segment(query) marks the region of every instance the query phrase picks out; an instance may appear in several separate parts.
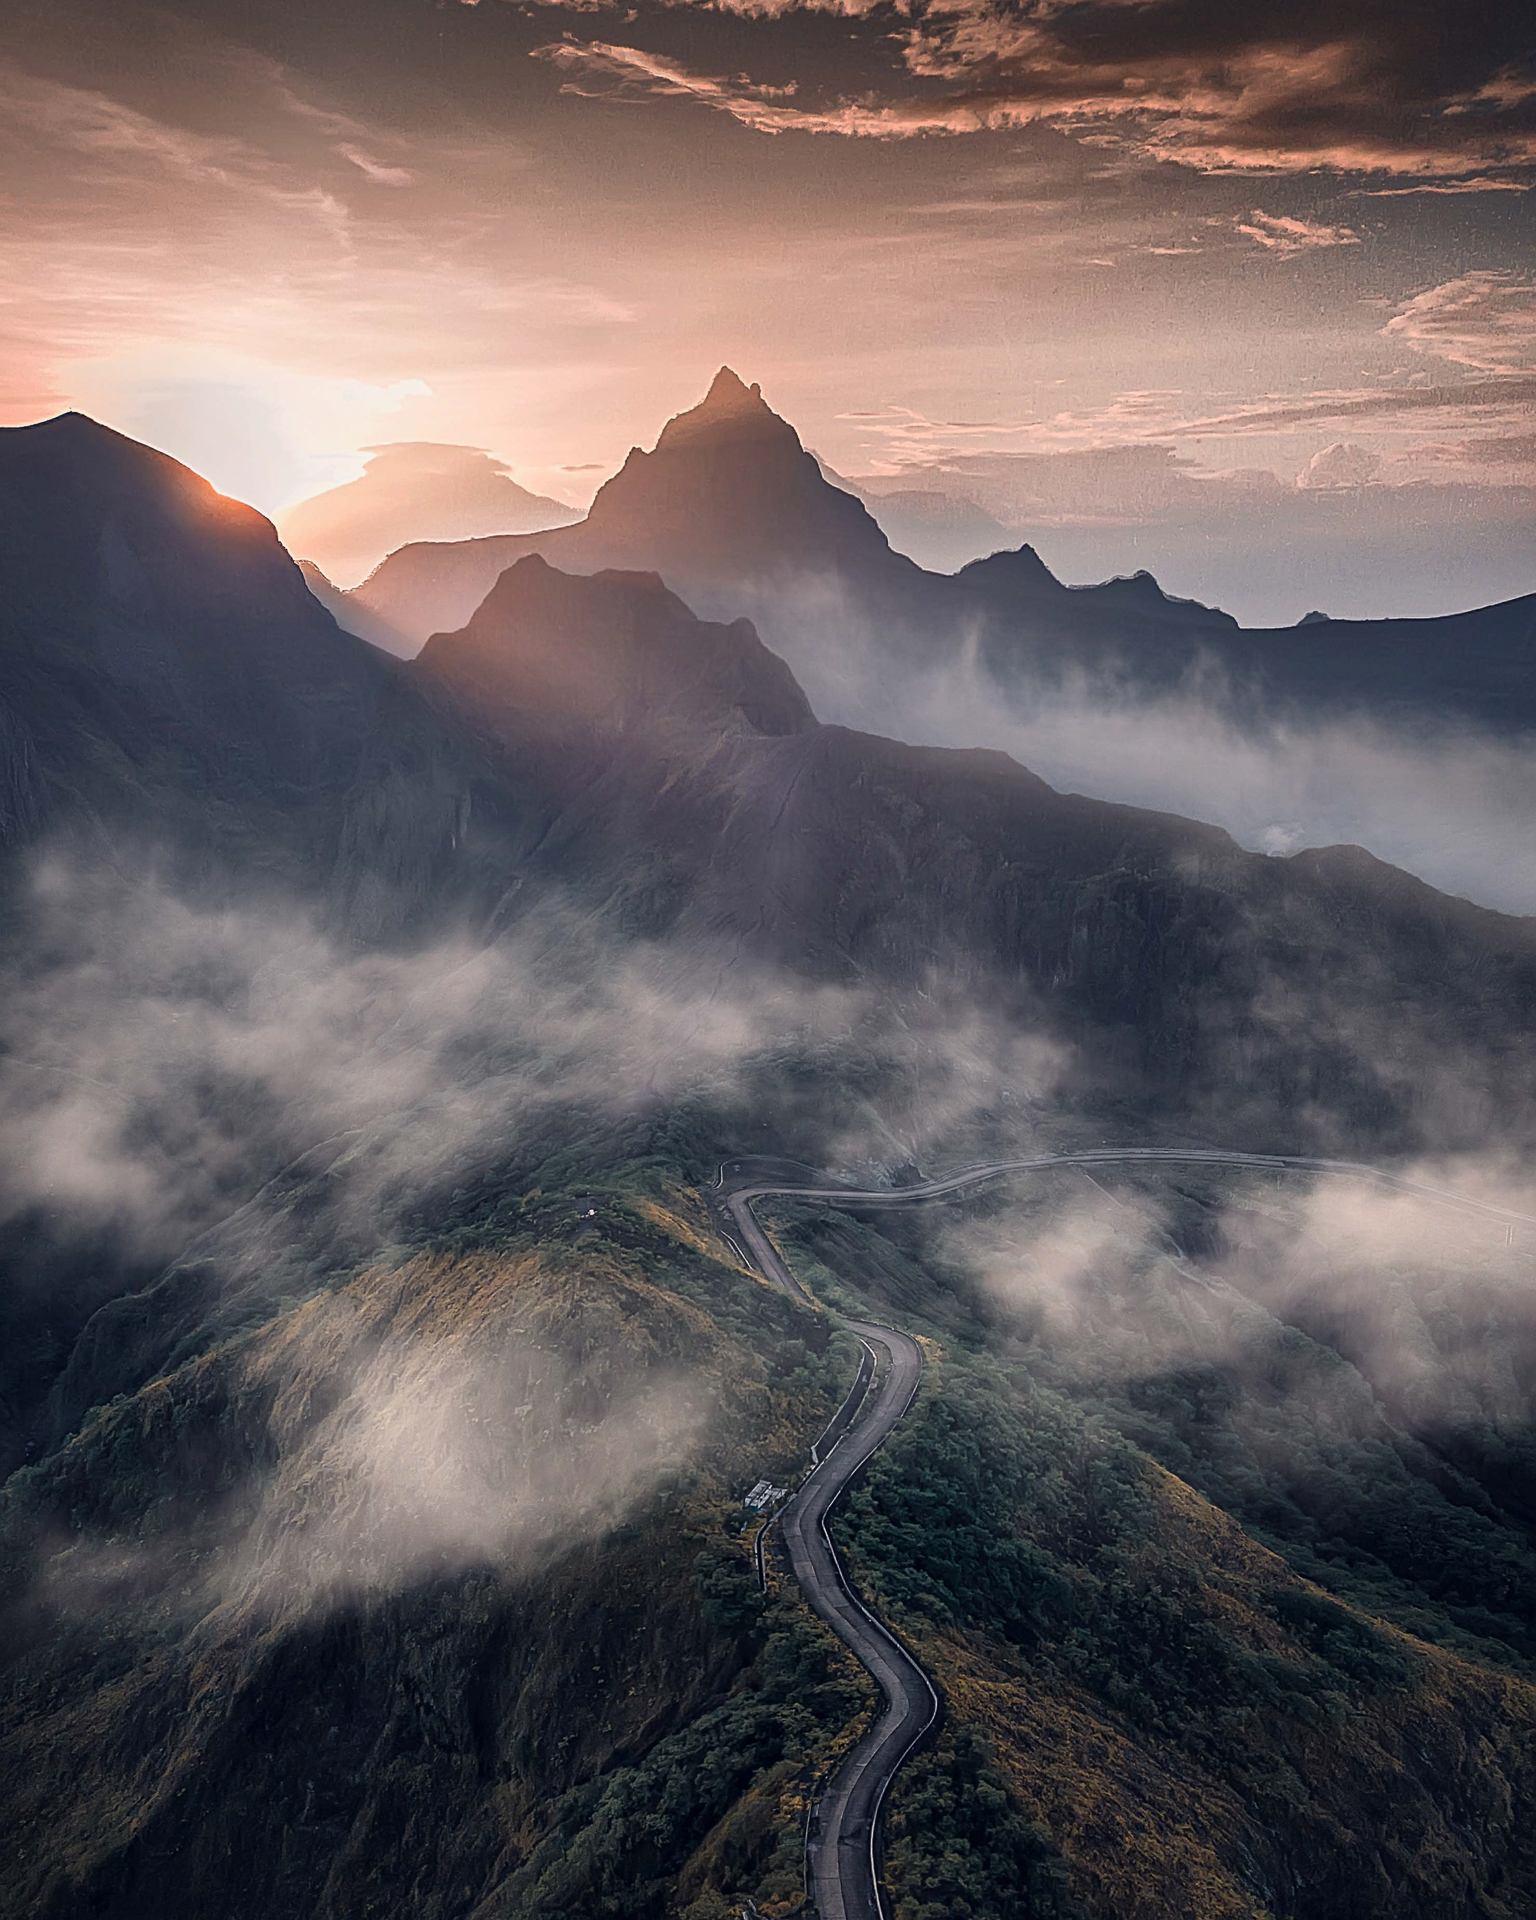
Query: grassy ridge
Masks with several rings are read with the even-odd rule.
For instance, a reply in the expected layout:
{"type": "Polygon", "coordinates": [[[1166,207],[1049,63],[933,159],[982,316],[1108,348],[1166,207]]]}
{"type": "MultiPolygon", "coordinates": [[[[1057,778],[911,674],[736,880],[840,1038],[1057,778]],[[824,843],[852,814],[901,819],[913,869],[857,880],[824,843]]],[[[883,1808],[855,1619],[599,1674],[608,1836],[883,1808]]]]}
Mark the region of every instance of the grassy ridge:
{"type": "MultiPolygon", "coordinates": [[[[1210,1917],[1516,1915],[1536,1899],[1536,1687],[1523,1673],[1504,1551],[1463,1552],[1456,1595],[1413,1573],[1445,1560],[1428,1547],[1438,1526],[1465,1546],[1467,1511],[1399,1464],[1397,1481],[1383,1468],[1380,1436],[1315,1426],[1302,1371],[1268,1419],[1291,1422],[1289,1448],[1261,1447],[1240,1419],[1219,1423],[1180,1458],[1197,1482],[1248,1437],[1246,1495],[1271,1515],[1302,1498],[1297,1449],[1309,1427],[1334,1479],[1356,1478],[1359,1512],[1411,1536],[1364,1596],[1350,1591],[1347,1552],[1333,1551],[1334,1593],[1299,1575],[1321,1565],[1304,1529],[1290,1541],[1292,1564],[1154,1458],[1160,1428],[1108,1356],[1112,1331],[1020,1334],[974,1286],[933,1217],[863,1223],[843,1215],[784,1209],[779,1228],[803,1275],[829,1289],[839,1276],[934,1335],[928,1380],[914,1412],[839,1511],[840,1544],[872,1600],[899,1625],[945,1690],[951,1748],[899,1778],[891,1799],[890,1867],[900,1920],[1013,1913],[1210,1917]],[[1508,1622],[1511,1641],[1469,1643],[1456,1625],[1481,1598],[1481,1622],[1508,1622]],[[1369,1603],[1386,1581],[1402,1614],[1428,1627],[1444,1646],[1389,1623],[1369,1603]],[[968,1813],[978,1794],[994,1796],[996,1819],[980,1824],[968,1813]]],[[[1234,1356],[1223,1378],[1234,1406],[1249,1384],[1234,1356]]]]}
{"type": "Polygon", "coordinates": [[[761,1471],[787,1478],[844,1389],[852,1363],[823,1320],[772,1294],[729,1262],[699,1204],[649,1171],[525,1193],[523,1232],[492,1237],[462,1204],[421,1249],[333,1282],[95,1411],[57,1451],[8,1482],[3,1516],[11,1601],[0,1754],[18,1913],[393,1913],[506,1915],[715,1913],[742,1887],[783,1904],[799,1896],[799,1823],[811,1767],[868,1707],[868,1682],[793,1597],[762,1603],[752,1574],[739,1494],[761,1471]]]}

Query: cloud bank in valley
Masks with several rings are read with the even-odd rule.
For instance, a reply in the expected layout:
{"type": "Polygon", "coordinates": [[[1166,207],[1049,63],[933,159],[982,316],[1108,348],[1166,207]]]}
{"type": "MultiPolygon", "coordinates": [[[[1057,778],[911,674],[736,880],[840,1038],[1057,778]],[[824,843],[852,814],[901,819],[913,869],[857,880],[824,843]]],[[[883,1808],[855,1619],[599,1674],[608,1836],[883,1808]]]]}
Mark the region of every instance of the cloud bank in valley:
{"type": "Polygon", "coordinates": [[[144,872],[130,877],[58,856],[41,858],[34,871],[27,936],[9,955],[0,1038],[0,1216],[38,1206],[118,1233],[145,1258],[166,1258],[247,1201],[253,1187],[323,1144],[338,1145],[330,1203],[365,1249],[387,1241],[403,1210],[488,1157],[512,1153],[569,1110],[612,1116],[656,1112],[687,1091],[729,1106],[758,1096],[793,1110],[794,1076],[775,1084],[783,1061],[821,1065],[805,1118],[851,1158],[909,1156],[1009,1087],[1043,1098],[1059,1081],[1069,1055],[1053,1038],[936,981],[926,1009],[894,1013],[872,990],[808,985],[767,971],[726,967],[713,949],[617,944],[574,907],[547,904],[493,944],[450,938],[415,952],[355,950],[305,910],[195,904],[144,872]],[[889,1116],[876,1116],[857,1089],[828,1107],[829,1068],[850,1050],[891,1069],[889,1116]]]}
{"type": "MultiPolygon", "coordinates": [[[[1153,1383],[1197,1395],[1199,1369],[1216,1370],[1225,1395],[1217,1416],[1273,1442],[1283,1419],[1295,1419],[1325,1445],[1380,1438],[1390,1424],[1440,1445],[1454,1432],[1517,1442],[1531,1420],[1536,1362],[1536,1226],[1514,1226],[1351,1177],[1178,1172],[1160,1177],[1099,1168],[1090,1178],[1076,1169],[1020,1182],[971,1219],[956,1218],[936,1230],[936,1247],[971,1278],[1007,1329],[1055,1353],[1077,1372],[1137,1404],[1157,1404],[1153,1383]]],[[[1410,1172],[1430,1185],[1536,1217],[1536,1194],[1526,1169],[1492,1148],[1486,1156],[1423,1162],[1410,1172]]]]}
{"type": "Polygon", "coordinates": [[[1078,677],[1060,686],[1026,685],[1006,696],[977,663],[974,646],[940,669],[892,671],[881,647],[834,587],[804,581],[787,601],[775,638],[820,718],[926,745],[998,748],[1062,790],[1217,823],[1251,851],[1282,855],[1313,847],[1356,844],[1444,890],[1512,914],[1536,914],[1536,854],[1529,828],[1532,742],[1450,725],[1394,725],[1354,712],[1335,721],[1296,717],[1240,726],[1199,681],[1155,701],[1130,697],[1109,679],[1078,677]]]}
{"type": "Polygon", "coordinates": [[[453,939],[414,952],[358,952],[302,910],[189,902],[146,871],[126,876],[52,855],[33,874],[27,939],[9,953],[0,1044],[0,1225],[46,1218],[63,1245],[121,1243],[141,1265],[169,1261],[163,1291],[146,1296],[144,1326],[162,1314],[180,1353],[176,1391],[147,1389],[108,1409],[59,1404],[87,1458],[102,1433],[131,1430],[144,1459],[154,1458],[174,1399],[212,1420],[227,1399],[240,1404],[239,1434],[266,1436],[212,1501],[134,1532],[95,1514],[71,1537],[40,1542],[38,1600],[73,1616],[172,1587],[171,1610],[234,1609],[229,1619],[347,1606],[472,1566],[520,1573],[605,1532],[698,1458],[722,1416],[688,1308],[665,1295],[670,1332],[630,1309],[625,1272],[608,1251],[562,1256],[559,1232],[585,1223],[568,1205],[534,1247],[404,1255],[396,1239],[453,1213],[453,1190],[487,1176],[511,1202],[564,1142],[610,1141],[683,1099],[777,1121],[837,1164],[878,1177],[993,1105],[1049,1099],[1071,1051],[982,1000],[938,988],[903,1011],[860,989],[816,989],[771,974],[724,976],[716,955],[613,944],[572,908],[553,904],[490,947],[453,939]]]}

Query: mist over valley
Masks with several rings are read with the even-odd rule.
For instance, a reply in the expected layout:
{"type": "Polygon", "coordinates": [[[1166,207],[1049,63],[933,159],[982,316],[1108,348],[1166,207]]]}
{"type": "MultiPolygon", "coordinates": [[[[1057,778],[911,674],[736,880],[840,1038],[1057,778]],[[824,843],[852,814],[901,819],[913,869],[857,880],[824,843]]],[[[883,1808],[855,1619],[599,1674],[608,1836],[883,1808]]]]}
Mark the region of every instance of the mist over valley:
{"type": "Polygon", "coordinates": [[[1536,597],[1531,49],[1502,13],[1084,5],[523,7],[388,0],[364,33],[319,9],[25,4],[0,69],[10,280],[0,488],[0,1907],[23,1920],[1516,1920],[1536,1903],[1536,597]]]}

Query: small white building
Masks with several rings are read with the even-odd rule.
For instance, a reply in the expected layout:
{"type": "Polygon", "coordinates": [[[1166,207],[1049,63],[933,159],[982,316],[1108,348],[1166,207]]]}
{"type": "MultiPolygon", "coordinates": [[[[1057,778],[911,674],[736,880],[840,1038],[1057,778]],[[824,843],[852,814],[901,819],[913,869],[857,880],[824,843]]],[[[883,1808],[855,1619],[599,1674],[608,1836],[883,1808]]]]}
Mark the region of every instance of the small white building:
{"type": "Polygon", "coordinates": [[[744,1503],[748,1508],[760,1513],[766,1511],[786,1495],[787,1489],[775,1485],[765,1478],[758,1481],[745,1496],[744,1503]]]}

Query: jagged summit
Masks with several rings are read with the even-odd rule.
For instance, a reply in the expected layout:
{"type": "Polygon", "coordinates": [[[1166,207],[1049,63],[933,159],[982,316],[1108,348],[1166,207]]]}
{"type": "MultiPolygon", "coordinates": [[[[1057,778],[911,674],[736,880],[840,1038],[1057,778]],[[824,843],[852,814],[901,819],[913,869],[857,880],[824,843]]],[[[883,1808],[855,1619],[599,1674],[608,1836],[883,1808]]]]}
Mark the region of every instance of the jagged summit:
{"type": "Polygon", "coordinates": [[[655,571],[606,569],[590,575],[567,574],[531,553],[505,570],[462,632],[432,636],[413,669],[452,691],[477,715],[514,710],[558,732],[575,723],[604,732],[648,734],[701,726],[714,732],[742,725],[758,735],[785,736],[815,729],[815,716],[788,667],[764,646],[749,619],[717,624],[699,620],[655,571]]]}
{"type": "Polygon", "coordinates": [[[1114,633],[1114,621],[1128,617],[1135,620],[1237,630],[1237,622],[1224,612],[1168,593],[1146,568],[1097,583],[1069,587],[1054,575],[1033,546],[1026,544],[971,562],[955,576],[958,583],[995,601],[1027,604],[1044,600],[1062,616],[1075,618],[1089,608],[1107,638],[1114,633]]]}
{"type": "Polygon", "coordinates": [[[702,402],[670,419],[657,440],[655,452],[674,451],[701,441],[720,440],[740,447],[742,440],[787,440],[797,452],[802,447],[795,429],[765,402],[758,382],[747,386],[729,367],[721,367],[702,402]]]}
{"type": "Polygon", "coordinates": [[[771,413],[762,398],[760,384],[755,382],[748,385],[728,366],[722,365],[715,376],[705,399],[693,413],[738,414],[771,413]]]}
{"type": "Polygon", "coordinates": [[[604,564],[656,567],[688,596],[701,581],[762,578],[802,570],[834,572],[891,561],[889,543],[861,502],[827,483],[814,456],[805,450],[795,429],[764,402],[758,384],[745,385],[729,367],[720,368],[703,402],[668,421],[651,452],[633,448],[621,469],[597,494],[585,524],[544,548],[557,561],[594,542],[604,564]]]}
{"type": "Polygon", "coordinates": [[[1117,575],[1106,581],[1069,589],[1074,593],[1095,595],[1106,606],[1120,604],[1155,617],[1166,613],[1183,620],[1213,623],[1236,630],[1239,623],[1225,611],[1186,597],[1170,594],[1150,571],[1144,568],[1127,575],[1117,575]]]}
{"type": "Polygon", "coordinates": [[[1004,587],[1014,591],[1027,590],[1062,591],[1062,585],[1032,545],[1025,543],[1016,548],[1005,549],[971,562],[961,568],[955,578],[969,586],[979,586],[989,589],[1004,587]]]}

